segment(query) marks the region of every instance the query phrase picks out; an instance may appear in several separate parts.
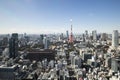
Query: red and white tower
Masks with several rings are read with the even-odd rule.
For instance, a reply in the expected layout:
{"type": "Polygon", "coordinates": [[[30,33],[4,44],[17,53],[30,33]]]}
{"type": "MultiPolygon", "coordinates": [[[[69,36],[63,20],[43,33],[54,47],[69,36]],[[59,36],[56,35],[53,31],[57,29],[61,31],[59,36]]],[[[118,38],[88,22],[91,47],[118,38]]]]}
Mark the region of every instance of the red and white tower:
{"type": "MultiPolygon", "coordinates": [[[[71,31],[69,39],[69,43],[73,43],[73,38],[72,27],[72,23],[71,25],[71,31]]],[[[70,21],[72,22],[72,18],[70,21]]]]}

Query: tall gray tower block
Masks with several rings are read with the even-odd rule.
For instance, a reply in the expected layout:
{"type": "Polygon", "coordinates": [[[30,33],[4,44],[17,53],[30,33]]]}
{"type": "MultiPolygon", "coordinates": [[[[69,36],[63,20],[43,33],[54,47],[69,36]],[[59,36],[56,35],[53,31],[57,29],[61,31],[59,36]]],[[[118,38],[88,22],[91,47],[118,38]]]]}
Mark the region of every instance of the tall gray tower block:
{"type": "Polygon", "coordinates": [[[112,37],[112,46],[114,47],[118,47],[119,43],[118,36],[119,38],[119,35],[118,30],[113,30],[112,37]]]}

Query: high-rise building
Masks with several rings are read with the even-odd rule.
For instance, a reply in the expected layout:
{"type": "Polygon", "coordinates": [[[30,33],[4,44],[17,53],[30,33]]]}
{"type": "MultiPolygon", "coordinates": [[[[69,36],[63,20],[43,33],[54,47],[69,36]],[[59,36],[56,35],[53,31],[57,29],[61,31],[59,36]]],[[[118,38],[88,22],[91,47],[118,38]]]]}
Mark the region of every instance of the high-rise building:
{"type": "Polygon", "coordinates": [[[42,33],[40,36],[41,40],[43,40],[44,36],[42,33]]]}
{"type": "Polygon", "coordinates": [[[88,30],[85,30],[85,36],[83,40],[84,41],[90,40],[89,39],[89,37],[88,30]]]}
{"type": "Polygon", "coordinates": [[[64,38],[64,36],[62,32],[60,35],[60,40],[63,40],[64,38]]]}
{"type": "Polygon", "coordinates": [[[85,30],[85,36],[88,36],[88,32],[89,31],[85,30]]]}
{"type": "Polygon", "coordinates": [[[93,31],[92,32],[93,40],[97,40],[97,31],[95,30],[93,31]]]}
{"type": "Polygon", "coordinates": [[[49,43],[48,37],[45,36],[43,40],[44,48],[44,49],[48,49],[49,45],[50,41],[49,43]]]}
{"type": "Polygon", "coordinates": [[[2,45],[5,46],[7,46],[8,42],[8,38],[6,37],[4,37],[2,41],[2,45]]]}
{"type": "Polygon", "coordinates": [[[106,33],[102,33],[101,36],[101,40],[107,40],[108,36],[106,33]]]}
{"type": "Polygon", "coordinates": [[[112,58],[111,61],[111,70],[114,72],[120,71],[120,67],[119,62],[120,64],[120,59],[118,58],[112,58]]]}
{"type": "Polygon", "coordinates": [[[39,41],[41,43],[39,44],[43,44],[44,35],[42,34],[41,33],[39,41]]]}
{"type": "Polygon", "coordinates": [[[118,36],[119,38],[118,30],[113,30],[112,37],[112,45],[113,47],[117,47],[119,44],[118,36]]]}
{"type": "Polygon", "coordinates": [[[12,58],[16,58],[18,55],[18,34],[17,33],[13,33],[9,41],[9,57],[12,58]]]}
{"type": "Polygon", "coordinates": [[[67,29],[66,34],[67,39],[69,39],[69,33],[67,29]]]}

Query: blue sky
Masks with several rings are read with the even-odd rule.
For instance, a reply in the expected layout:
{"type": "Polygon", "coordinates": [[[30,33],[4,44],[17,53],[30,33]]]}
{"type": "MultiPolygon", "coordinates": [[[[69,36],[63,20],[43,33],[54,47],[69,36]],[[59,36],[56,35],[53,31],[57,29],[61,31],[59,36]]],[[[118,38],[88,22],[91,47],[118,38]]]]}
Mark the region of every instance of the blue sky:
{"type": "Polygon", "coordinates": [[[27,33],[57,33],[64,32],[64,34],[66,30],[69,30],[70,32],[70,26],[71,24],[70,19],[72,19],[73,28],[73,32],[76,33],[82,33],[86,30],[88,30],[90,32],[93,30],[97,30],[97,32],[105,32],[110,33],[115,29],[120,30],[120,0],[0,0],[0,33],[10,33],[15,32],[22,33],[26,32],[27,33]]]}

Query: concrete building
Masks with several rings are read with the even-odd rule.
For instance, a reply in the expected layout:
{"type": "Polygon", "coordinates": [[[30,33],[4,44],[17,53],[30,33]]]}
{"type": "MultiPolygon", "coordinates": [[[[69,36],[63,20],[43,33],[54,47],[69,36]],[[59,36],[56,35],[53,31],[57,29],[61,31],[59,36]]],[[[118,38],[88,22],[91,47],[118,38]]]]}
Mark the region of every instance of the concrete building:
{"type": "Polygon", "coordinates": [[[112,45],[113,47],[117,47],[119,44],[118,36],[119,38],[118,30],[114,30],[112,34],[112,45]]]}
{"type": "Polygon", "coordinates": [[[44,35],[42,34],[41,33],[39,41],[41,43],[39,44],[43,44],[44,35]]]}
{"type": "Polygon", "coordinates": [[[86,62],[87,62],[88,59],[92,59],[92,54],[90,53],[83,53],[82,57],[85,63],[86,62]]]}
{"type": "Polygon", "coordinates": [[[112,58],[111,64],[111,68],[113,72],[117,72],[120,71],[120,64],[119,66],[120,62],[120,58],[112,58]]]}
{"type": "Polygon", "coordinates": [[[18,55],[18,34],[17,33],[13,33],[12,36],[9,41],[9,57],[12,58],[16,58],[18,55]]]}
{"type": "Polygon", "coordinates": [[[106,33],[102,33],[101,36],[101,40],[107,40],[108,36],[106,33]]]}
{"type": "Polygon", "coordinates": [[[81,60],[80,56],[75,56],[74,59],[74,65],[78,65],[76,66],[80,68],[82,67],[82,58],[81,60]]]}
{"type": "Polygon", "coordinates": [[[88,30],[85,30],[85,40],[88,40],[89,38],[88,30]]]}
{"type": "Polygon", "coordinates": [[[85,35],[88,36],[88,32],[89,31],[85,30],[85,35]]]}
{"type": "Polygon", "coordinates": [[[95,30],[93,31],[92,32],[93,40],[97,40],[97,31],[95,30]]]}
{"type": "Polygon", "coordinates": [[[111,58],[109,57],[107,57],[105,61],[105,67],[111,67],[111,58]]]}
{"type": "Polygon", "coordinates": [[[14,73],[17,69],[18,68],[17,65],[10,66],[6,66],[2,65],[0,67],[0,80],[15,80],[15,73],[14,73]]]}
{"type": "Polygon", "coordinates": [[[69,33],[67,29],[66,34],[67,39],[69,39],[69,33]]]}
{"type": "Polygon", "coordinates": [[[44,37],[43,41],[44,47],[44,49],[48,49],[49,47],[49,42],[48,37],[44,37]]]}
{"type": "Polygon", "coordinates": [[[26,57],[28,59],[31,61],[36,60],[37,61],[41,61],[45,59],[49,60],[48,61],[56,59],[55,58],[56,51],[48,49],[44,49],[46,50],[33,50],[29,51],[26,57]]]}

